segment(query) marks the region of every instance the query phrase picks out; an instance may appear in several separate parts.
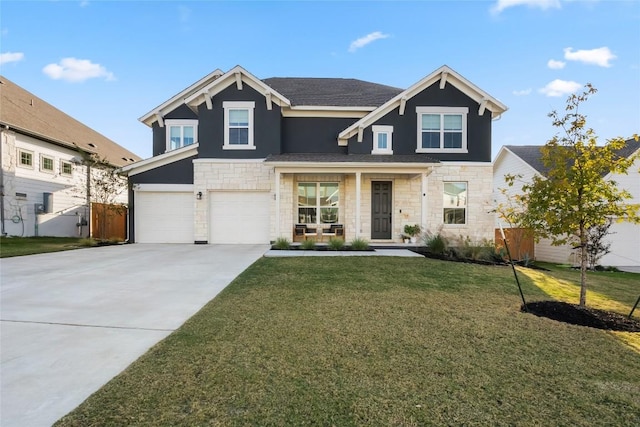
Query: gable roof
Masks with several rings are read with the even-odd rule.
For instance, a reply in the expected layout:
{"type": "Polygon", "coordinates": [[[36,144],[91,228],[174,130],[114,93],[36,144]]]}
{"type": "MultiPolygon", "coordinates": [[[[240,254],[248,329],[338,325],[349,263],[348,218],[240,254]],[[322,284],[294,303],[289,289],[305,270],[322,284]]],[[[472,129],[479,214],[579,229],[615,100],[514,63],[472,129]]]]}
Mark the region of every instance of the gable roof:
{"type": "Polygon", "coordinates": [[[114,166],[123,166],[142,159],[141,158],[118,144],[73,118],[19,86],[3,76],[0,76],[0,123],[20,133],[24,134],[75,150],[80,149],[86,152],[95,153],[100,160],[105,159],[114,166]]]}
{"type": "Polygon", "coordinates": [[[483,114],[486,109],[492,112],[492,118],[497,118],[509,108],[479,88],[463,77],[448,66],[444,65],[428,75],[412,86],[398,94],[378,108],[356,122],[340,133],[338,137],[340,145],[346,145],[346,140],[358,133],[360,129],[367,127],[397,107],[403,108],[402,103],[439,81],[441,90],[447,82],[468,96],[479,104],[479,114],[483,114]]]}
{"type": "Polygon", "coordinates": [[[166,110],[168,112],[173,110],[184,103],[185,98],[198,91],[219,77],[224,74],[220,69],[217,69],[180,92],[139,118],[140,121],[150,126],[153,122],[157,120],[157,115],[162,115],[162,112],[166,110]]]}
{"type": "Polygon", "coordinates": [[[271,77],[262,81],[291,100],[292,106],[324,106],[347,107],[368,107],[372,109],[381,105],[403,91],[402,89],[356,79],[340,78],[311,78],[289,77],[271,77]]]}
{"type": "MultiPolygon", "coordinates": [[[[541,159],[542,155],[540,150],[544,145],[527,145],[521,146],[511,145],[507,145],[503,147],[507,149],[519,157],[538,172],[544,176],[547,176],[548,169],[543,163],[541,159]]],[[[625,141],[625,146],[618,150],[617,154],[621,157],[628,158],[640,150],[640,140],[635,140],[635,138],[631,138],[625,141]]]]}

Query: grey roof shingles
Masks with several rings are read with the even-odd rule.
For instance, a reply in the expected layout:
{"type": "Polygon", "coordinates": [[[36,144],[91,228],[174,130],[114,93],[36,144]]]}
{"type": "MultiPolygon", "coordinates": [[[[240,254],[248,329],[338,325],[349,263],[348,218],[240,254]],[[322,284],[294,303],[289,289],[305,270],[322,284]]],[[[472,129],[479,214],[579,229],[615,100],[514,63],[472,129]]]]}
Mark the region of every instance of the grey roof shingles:
{"type": "Polygon", "coordinates": [[[355,79],[335,78],[305,78],[283,77],[275,77],[262,80],[266,84],[290,100],[293,106],[324,106],[347,107],[377,107],[401,93],[403,89],[393,87],[355,79]]]}
{"type": "Polygon", "coordinates": [[[340,163],[344,162],[363,163],[439,163],[439,161],[431,158],[423,154],[395,155],[356,154],[326,153],[286,153],[288,154],[270,155],[266,158],[265,162],[300,162],[323,163],[340,163]]]}
{"type": "MultiPolygon", "coordinates": [[[[544,146],[538,145],[525,145],[521,146],[511,145],[504,146],[511,151],[535,169],[536,171],[545,176],[548,170],[541,161],[541,154],[540,149],[544,146]]],[[[625,146],[618,151],[618,155],[627,158],[640,149],[640,141],[635,140],[634,138],[629,138],[626,142],[625,146]]]]}

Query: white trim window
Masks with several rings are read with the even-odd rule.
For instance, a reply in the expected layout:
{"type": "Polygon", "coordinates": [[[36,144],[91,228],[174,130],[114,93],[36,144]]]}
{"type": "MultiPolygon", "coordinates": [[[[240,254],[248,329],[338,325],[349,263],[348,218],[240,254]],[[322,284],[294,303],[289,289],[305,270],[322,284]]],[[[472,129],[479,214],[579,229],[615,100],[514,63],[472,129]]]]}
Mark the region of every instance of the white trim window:
{"type": "Polygon", "coordinates": [[[335,182],[329,183],[305,182],[300,182],[297,184],[298,194],[298,205],[296,222],[302,224],[329,224],[339,222],[339,183],[335,182]]]}
{"type": "Polygon", "coordinates": [[[237,150],[248,149],[255,149],[254,138],[254,116],[255,102],[251,101],[223,101],[224,115],[224,142],[223,149],[237,150]]]}
{"type": "Polygon", "coordinates": [[[456,152],[467,153],[467,123],[468,107],[417,107],[417,147],[416,152],[421,153],[446,152],[456,152]]]}
{"type": "Polygon", "coordinates": [[[194,144],[197,140],[198,124],[198,120],[192,119],[165,119],[166,135],[166,151],[170,151],[190,145],[194,144]]]}
{"type": "Polygon", "coordinates": [[[60,174],[63,175],[68,176],[72,176],[73,172],[73,167],[71,162],[64,160],[60,159],[60,174]]]}
{"type": "Polygon", "coordinates": [[[51,156],[49,156],[42,154],[40,156],[40,170],[41,172],[50,173],[54,173],[54,158],[51,156]]]}
{"type": "Polygon", "coordinates": [[[464,225],[468,222],[466,220],[467,206],[467,193],[468,187],[467,182],[444,182],[443,193],[443,222],[447,225],[464,225]]]}
{"type": "Polygon", "coordinates": [[[385,125],[372,125],[373,141],[372,154],[393,154],[392,146],[392,142],[393,126],[385,125]]]}
{"type": "Polygon", "coordinates": [[[18,149],[18,165],[21,167],[26,168],[33,169],[33,152],[31,151],[26,150],[22,149],[18,149]]]}

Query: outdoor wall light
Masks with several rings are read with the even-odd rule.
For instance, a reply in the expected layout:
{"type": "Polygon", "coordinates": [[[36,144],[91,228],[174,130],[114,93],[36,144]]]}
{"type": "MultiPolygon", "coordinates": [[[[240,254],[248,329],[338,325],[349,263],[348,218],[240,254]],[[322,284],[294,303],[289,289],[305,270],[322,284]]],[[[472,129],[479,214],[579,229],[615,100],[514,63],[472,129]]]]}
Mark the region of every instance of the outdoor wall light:
{"type": "Polygon", "coordinates": [[[202,192],[199,191],[196,195],[197,200],[202,200],[202,192]]]}

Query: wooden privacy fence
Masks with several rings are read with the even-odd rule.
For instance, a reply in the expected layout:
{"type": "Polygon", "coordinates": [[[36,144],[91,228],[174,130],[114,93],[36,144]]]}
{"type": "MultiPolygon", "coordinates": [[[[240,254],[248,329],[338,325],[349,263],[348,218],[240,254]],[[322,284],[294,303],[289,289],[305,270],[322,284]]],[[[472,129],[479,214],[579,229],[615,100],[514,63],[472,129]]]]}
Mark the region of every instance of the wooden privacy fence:
{"type": "MultiPolygon", "coordinates": [[[[513,259],[518,260],[528,259],[533,260],[535,259],[535,248],[533,234],[532,230],[521,228],[505,228],[504,230],[509,250],[513,259]]],[[[497,251],[505,247],[500,230],[499,228],[495,230],[495,239],[494,239],[497,251]]]]}
{"type": "Polygon", "coordinates": [[[97,203],[92,203],[91,211],[92,215],[91,230],[92,237],[99,239],[107,239],[105,240],[118,239],[124,241],[127,237],[127,207],[120,205],[112,205],[97,203]]]}

